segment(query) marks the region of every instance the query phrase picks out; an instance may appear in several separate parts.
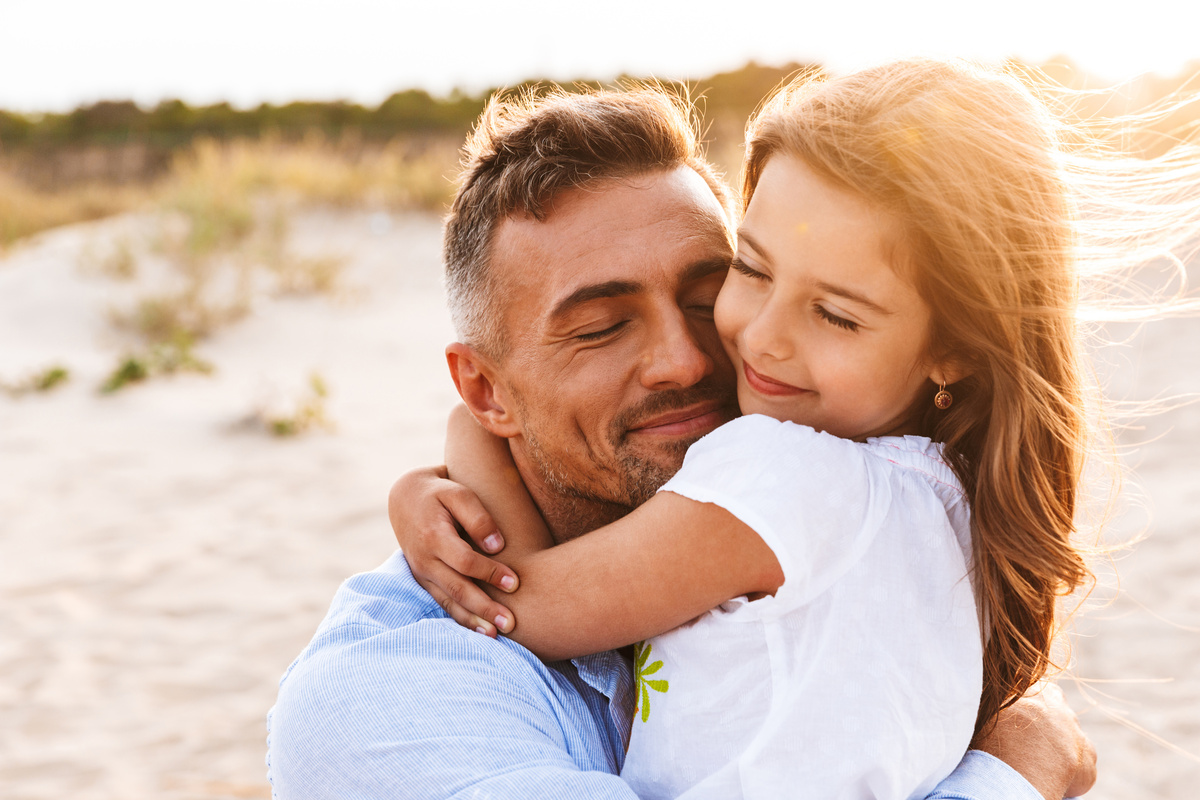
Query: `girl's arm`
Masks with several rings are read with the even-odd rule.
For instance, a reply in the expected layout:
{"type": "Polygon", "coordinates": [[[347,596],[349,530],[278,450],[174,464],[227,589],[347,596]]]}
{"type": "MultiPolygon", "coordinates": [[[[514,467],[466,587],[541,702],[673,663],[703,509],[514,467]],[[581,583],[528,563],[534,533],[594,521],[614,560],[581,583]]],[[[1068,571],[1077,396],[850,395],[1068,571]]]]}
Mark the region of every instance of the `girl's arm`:
{"type": "Polygon", "coordinates": [[[725,509],[664,491],[618,522],[546,550],[507,554],[505,560],[522,576],[519,590],[504,599],[516,615],[516,624],[510,636],[544,660],[558,660],[623,646],[667,631],[736,596],[775,592],[783,582],[783,572],[773,552],[757,534],[725,509]]]}
{"type": "Polygon", "coordinates": [[[731,598],[745,594],[772,593],[783,583],[783,573],[773,552],[754,531],[722,508],[663,492],[620,521],[554,548],[546,527],[517,474],[505,443],[484,431],[463,406],[453,411],[448,428],[447,459],[451,473],[478,492],[478,500],[464,486],[448,485],[483,507],[464,504],[468,519],[458,518],[474,540],[483,544],[498,523],[508,544],[502,560],[521,575],[520,590],[506,596],[500,581],[513,574],[497,562],[476,553],[444,527],[435,535],[405,536],[402,515],[392,514],[394,528],[419,580],[459,623],[493,635],[488,620],[545,660],[562,659],[625,645],[669,630],[731,598]],[[489,604],[468,576],[488,581],[484,588],[496,602],[489,604]]]}

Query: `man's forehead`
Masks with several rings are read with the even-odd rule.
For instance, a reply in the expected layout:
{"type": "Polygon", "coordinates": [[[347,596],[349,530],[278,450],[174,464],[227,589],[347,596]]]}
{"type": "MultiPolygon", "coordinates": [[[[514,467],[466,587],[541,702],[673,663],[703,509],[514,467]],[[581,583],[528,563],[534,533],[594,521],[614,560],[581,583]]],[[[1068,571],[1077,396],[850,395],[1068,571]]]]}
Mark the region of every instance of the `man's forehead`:
{"type": "Polygon", "coordinates": [[[542,221],[527,215],[515,215],[503,221],[497,230],[493,251],[493,273],[503,284],[534,284],[542,295],[551,295],[577,284],[615,280],[661,281],[682,277],[695,262],[727,257],[730,251],[729,234],[725,213],[708,184],[692,169],[684,167],[620,179],[609,179],[560,193],[542,221]]]}

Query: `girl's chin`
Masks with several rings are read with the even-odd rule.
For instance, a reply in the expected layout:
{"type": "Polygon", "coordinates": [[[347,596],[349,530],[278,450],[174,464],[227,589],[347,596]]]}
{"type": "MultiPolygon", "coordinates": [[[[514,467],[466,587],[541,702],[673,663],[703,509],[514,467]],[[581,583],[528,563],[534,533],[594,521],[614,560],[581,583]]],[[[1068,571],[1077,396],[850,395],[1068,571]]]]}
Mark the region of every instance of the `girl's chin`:
{"type": "Polygon", "coordinates": [[[739,392],[739,405],[743,415],[758,414],[774,418],[778,420],[791,422],[812,427],[816,427],[811,413],[805,413],[803,409],[796,407],[792,404],[781,402],[765,402],[757,396],[747,396],[749,392],[739,392]]]}
{"type": "Polygon", "coordinates": [[[813,414],[811,409],[787,408],[783,404],[775,403],[754,402],[753,398],[748,398],[740,404],[743,415],[758,414],[812,428],[818,431],[824,431],[841,438],[852,439],[861,441],[864,437],[860,437],[847,430],[836,421],[821,418],[813,414]]]}

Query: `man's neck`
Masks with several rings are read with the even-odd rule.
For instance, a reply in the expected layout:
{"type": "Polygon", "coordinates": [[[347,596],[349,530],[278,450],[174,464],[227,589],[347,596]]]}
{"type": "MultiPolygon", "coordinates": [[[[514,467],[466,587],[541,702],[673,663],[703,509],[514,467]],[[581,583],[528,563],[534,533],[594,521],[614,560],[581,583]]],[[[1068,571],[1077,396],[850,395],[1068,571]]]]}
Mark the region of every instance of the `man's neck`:
{"type": "Polygon", "coordinates": [[[547,490],[536,492],[531,489],[531,493],[556,542],[560,544],[614,522],[629,513],[632,509],[627,506],[613,503],[604,503],[577,497],[565,497],[560,494],[547,490]]]}
{"type": "Polygon", "coordinates": [[[552,486],[534,465],[520,455],[515,448],[513,453],[518,472],[556,542],[560,544],[616,521],[632,511],[632,507],[623,504],[600,501],[552,486]]]}

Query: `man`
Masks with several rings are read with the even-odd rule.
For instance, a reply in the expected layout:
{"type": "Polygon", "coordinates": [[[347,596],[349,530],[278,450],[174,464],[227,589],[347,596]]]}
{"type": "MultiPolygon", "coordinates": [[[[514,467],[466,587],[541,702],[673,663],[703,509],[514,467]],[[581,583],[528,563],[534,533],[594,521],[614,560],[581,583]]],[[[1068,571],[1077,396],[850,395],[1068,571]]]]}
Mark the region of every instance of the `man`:
{"type": "MultiPolygon", "coordinates": [[[[659,92],[639,91],[550,98],[522,103],[493,102],[466,147],[467,167],[446,227],[447,290],[460,341],[447,347],[447,362],[465,405],[485,429],[508,440],[517,469],[558,542],[579,536],[626,513],[649,497],[679,466],[688,445],[734,415],[734,377],[712,324],[712,307],[731,254],[725,189],[702,157],[686,109],[659,92]]],[[[471,590],[448,576],[432,598],[417,585],[399,553],[381,567],[346,581],[312,642],[285,674],[269,723],[269,773],[279,798],[634,798],[619,778],[634,703],[629,664],[616,652],[545,665],[510,639],[483,637],[456,624],[471,590]]],[[[982,743],[1010,764],[973,751],[933,798],[1050,798],[1089,787],[1092,767],[1088,746],[1061,702],[1045,697],[1023,705],[982,743]]],[[[423,474],[410,480],[415,487],[461,501],[463,493],[423,474]]],[[[462,552],[454,569],[484,578],[487,560],[462,552]]],[[[490,534],[478,507],[465,525],[480,542],[490,534]]],[[[503,631],[512,626],[498,604],[487,615],[503,631]]]]}

